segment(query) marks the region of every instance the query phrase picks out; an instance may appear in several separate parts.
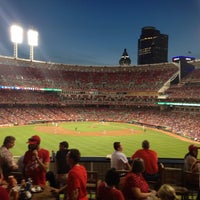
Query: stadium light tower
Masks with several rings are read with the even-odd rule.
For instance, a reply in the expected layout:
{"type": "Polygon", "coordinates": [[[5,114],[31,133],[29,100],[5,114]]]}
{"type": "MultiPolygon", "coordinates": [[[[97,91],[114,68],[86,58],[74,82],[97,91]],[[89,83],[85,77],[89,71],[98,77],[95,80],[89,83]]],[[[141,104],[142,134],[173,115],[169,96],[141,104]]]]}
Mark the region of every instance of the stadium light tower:
{"type": "Polygon", "coordinates": [[[16,25],[12,25],[10,30],[11,32],[11,40],[14,44],[14,57],[17,58],[18,56],[18,44],[23,42],[23,30],[20,26],[16,25]]]}
{"type": "Polygon", "coordinates": [[[34,46],[38,46],[38,32],[34,30],[30,29],[30,31],[29,29],[27,33],[28,39],[28,43],[30,46],[30,60],[33,60],[34,56],[34,46]]]}

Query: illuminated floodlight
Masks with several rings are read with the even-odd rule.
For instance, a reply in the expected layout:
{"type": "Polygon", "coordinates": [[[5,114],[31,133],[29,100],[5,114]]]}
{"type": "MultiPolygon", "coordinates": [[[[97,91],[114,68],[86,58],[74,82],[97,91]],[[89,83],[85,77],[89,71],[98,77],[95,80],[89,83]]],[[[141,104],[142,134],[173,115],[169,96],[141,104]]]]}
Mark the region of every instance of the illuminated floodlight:
{"type": "Polygon", "coordinates": [[[18,44],[23,42],[23,30],[20,26],[16,25],[12,25],[10,30],[11,32],[11,40],[14,44],[14,57],[17,58],[18,56],[18,44]]]}
{"type": "Polygon", "coordinates": [[[27,32],[28,38],[28,44],[31,46],[38,46],[38,32],[34,30],[30,30],[27,32]]]}
{"type": "Polygon", "coordinates": [[[28,43],[30,46],[30,60],[33,60],[34,54],[34,46],[38,46],[38,32],[34,30],[30,29],[27,33],[28,39],[28,43]]]}
{"type": "Polygon", "coordinates": [[[23,41],[23,29],[19,26],[15,25],[12,25],[11,28],[11,41],[14,43],[22,43],[23,41]]]}

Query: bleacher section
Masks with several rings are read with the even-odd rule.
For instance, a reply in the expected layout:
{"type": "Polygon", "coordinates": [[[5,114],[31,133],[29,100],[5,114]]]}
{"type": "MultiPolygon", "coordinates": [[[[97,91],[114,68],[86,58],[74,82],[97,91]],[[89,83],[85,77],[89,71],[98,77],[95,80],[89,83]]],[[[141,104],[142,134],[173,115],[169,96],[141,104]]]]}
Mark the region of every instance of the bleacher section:
{"type": "MultiPolygon", "coordinates": [[[[178,71],[178,67],[173,63],[169,63],[150,65],[126,67],[105,67],[71,66],[58,64],[38,62],[32,62],[24,60],[17,60],[10,58],[6,58],[0,57],[0,70],[1,74],[0,79],[0,86],[9,87],[33,88],[33,90],[40,90],[40,88],[52,88],[59,89],[63,92],[57,95],[61,98],[55,97],[58,101],[57,104],[68,105],[80,105],[84,104],[89,105],[141,105],[155,106],[158,95],[158,91],[163,85],[167,81],[178,71]]],[[[27,99],[22,96],[21,103],[27,103],[27,99]]],[[[16,92],[13,92],[13,97],[16,96],[16,92]]],[[[43,104],[47,103],[44,97],[43,104]]],[[[12,96],[11,90],[9,96],[12,96]]],[[[39,97],[41,101],[43,97],[39,97]]]]}

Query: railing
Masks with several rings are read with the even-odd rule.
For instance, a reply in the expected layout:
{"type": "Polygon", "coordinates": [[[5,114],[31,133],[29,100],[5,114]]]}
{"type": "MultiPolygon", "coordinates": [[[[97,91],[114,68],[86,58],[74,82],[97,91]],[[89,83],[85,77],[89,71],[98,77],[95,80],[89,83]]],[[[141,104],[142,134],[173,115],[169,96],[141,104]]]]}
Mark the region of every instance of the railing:
{"type": "MultiPolygon", "coordinates": [[[[97,171],[98,173],[98,178],[100,179],[104,179],[106,171],[110,168],[110,159],[105,157],[82,157],[80,163],[85,166],[88,171],[97,171]]],[[[185,159],[173,158],[159,158],[158,161],[159,163],[163,163],[165,166],[170,167],[178,167],[183,168],[184,160],[185,159]]],[[[51,170],[55,169],[55,163],[53,162],[51,162],[50,167],[51,170]]]]}
{"type": "MultiPolygon", "coordinates": [[[[110,159],[105,157],[82,157],[80,161],[80,164],[84,165],[88,171],[97,171],[98,173],[98,178],[103,180],[106,172],[110,167],[110,159]]],[[[184,160],[185,159],[177,158],[159,158],[158,161],[159,163],[163,163],[165,167],[176,167],[183,168],[184,160]]],[[[55,163],[56,162],[52,161],[50,163],[50,170],[54,172],[56,172],[55,163]]],[[[13,157],[17,160],[19,157],[20,156],[15,156],[13,157]]],[[[128,158],[129,160],[131,159],[129,158],[128,158]]]]}

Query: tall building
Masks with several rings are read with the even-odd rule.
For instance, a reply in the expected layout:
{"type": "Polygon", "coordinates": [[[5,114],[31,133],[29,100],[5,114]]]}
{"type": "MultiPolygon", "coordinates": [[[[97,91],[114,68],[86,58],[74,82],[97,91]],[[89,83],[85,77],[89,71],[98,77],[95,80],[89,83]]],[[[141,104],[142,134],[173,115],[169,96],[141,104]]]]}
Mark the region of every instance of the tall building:
{"type": "Polygon", "coordinates": [[[150,64],[159,63],[168,62],[168,35],[164,34],[161,34],[159,30],[158,31],[155,27],[149,26],[148,27],[144,27],[142,28],[142,32],[140,37],[138,40],[138,65],[143,64],[150,64]]]}
{"type": "Polygon", "coordinates": [[[126,66],[131,64],[131,59],[130,59],[126,50],[125,48],[124,51],[122,55],[120,61],[119,59],[119,64],[122,66],[126,66]]]}

